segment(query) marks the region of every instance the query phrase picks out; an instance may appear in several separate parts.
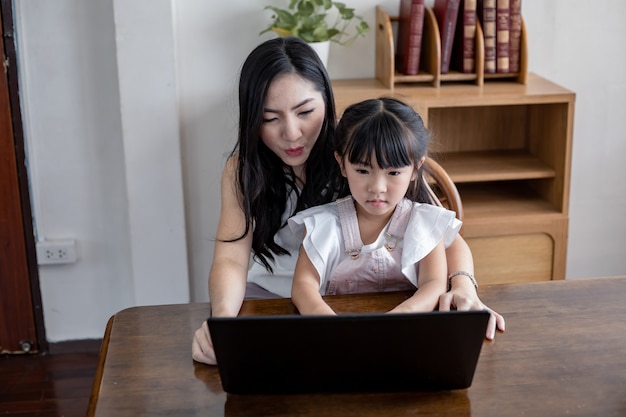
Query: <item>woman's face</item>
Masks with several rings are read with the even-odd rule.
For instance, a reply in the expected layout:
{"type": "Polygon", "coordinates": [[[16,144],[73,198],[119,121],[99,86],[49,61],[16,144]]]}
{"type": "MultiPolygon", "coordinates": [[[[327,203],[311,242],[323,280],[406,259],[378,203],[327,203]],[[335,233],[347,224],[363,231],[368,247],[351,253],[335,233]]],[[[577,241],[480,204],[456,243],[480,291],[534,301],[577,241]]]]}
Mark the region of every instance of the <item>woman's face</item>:
{"type": "Polygon", "coordinates": [[[313,84],[296,74],[289,73],[277,77],[271,84],[266,98],[261,129],[261,138],[264,144],[270,149],[287,165],[293,167],[297,176],[302,179],[303,168],[320,133],[325,117],[325,104],[322,94],[314,88],[313,84]]]}

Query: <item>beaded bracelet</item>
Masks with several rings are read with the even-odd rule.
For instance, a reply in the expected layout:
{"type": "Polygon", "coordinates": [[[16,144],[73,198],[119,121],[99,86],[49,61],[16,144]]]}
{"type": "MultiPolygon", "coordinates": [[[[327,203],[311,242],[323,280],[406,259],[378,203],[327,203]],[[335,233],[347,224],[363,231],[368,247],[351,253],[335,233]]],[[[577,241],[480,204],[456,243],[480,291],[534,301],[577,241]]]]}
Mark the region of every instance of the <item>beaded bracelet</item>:
{"type": "Polygon", "coordinates": [[[459,270],[461,271],[456,271],[448,275],[448,287],[450,290],[451,286],[451,279],[456,276],[459,275],[463,275],[468,277],[471,281],[477,290],[478,288],[478,284],[475,278],[471,273],[465,271],[459,270]]]}

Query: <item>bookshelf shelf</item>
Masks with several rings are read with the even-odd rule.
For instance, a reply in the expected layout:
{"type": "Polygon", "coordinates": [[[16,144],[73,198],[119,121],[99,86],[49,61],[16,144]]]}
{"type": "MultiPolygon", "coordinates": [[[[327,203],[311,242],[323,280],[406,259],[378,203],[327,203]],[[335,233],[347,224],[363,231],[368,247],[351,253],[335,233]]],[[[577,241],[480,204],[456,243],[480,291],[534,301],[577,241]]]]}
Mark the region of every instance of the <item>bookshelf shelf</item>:
{"type": "Polygon", "coordinates": [[[439,156],[440,162],[445,164],[445,169],[456,184],[471,182],[482,182],[552,178],[556,176],[555,170],[525,150],[517,151],[482,151],[449,153],[439,156]]]}
{"type": "Polygon", "coordinates": [[[395,82],[391,89],[380,79],[336,80],[332,83],[339,115],[348,105],[368,98],[394,96],[410,104],[419,112],[432,135],[431,154],[444,168],[458,187],[464,207],[463,236],[472,250],[476,273],[481,283],[521,282],[565,278],[572,137],[575,93],[535,74],[526,74],[524,83],[503,79],[491,79],[479,87],[471,83],[448,83],[434,86],[432,82],[418,83],[395,82]]]}
{"type": "Polygon", "coordinates": [[[559,217],[560,211],[536,193],[524,182],[518,181],[506,181],[493,183],[479,184],[475,183],[457,184],[461,194],[465,214],[476,220],[483,219],[504,218],[545,216],[552,217],[559,217]]]}
{"type": "Polygon", "coordinates": [[[476,71],[472,73],[463,73],[452,70],[445,74],[441,74],[441,42],[437,21],[431,8],[425,7],[421,55],[420,62],[420,69],[418,75],[405,75],[395,71],[395,46],[393,25],[398,22],[398,17],[389,15],[382,6],[376,6],[376,77],[386,88],[392,88],[398,84],[423,83],[438,87],[443,83],[464,81],[473,83],[480,86],[487,80],[511,80],[523,84],[527,82],[527,45],[525,25],[522,18],[520,54],[520,71],[507,73],[484,73],[484,43],[483,32],[479,22],[477,22],[475,53],[476,71]]]}

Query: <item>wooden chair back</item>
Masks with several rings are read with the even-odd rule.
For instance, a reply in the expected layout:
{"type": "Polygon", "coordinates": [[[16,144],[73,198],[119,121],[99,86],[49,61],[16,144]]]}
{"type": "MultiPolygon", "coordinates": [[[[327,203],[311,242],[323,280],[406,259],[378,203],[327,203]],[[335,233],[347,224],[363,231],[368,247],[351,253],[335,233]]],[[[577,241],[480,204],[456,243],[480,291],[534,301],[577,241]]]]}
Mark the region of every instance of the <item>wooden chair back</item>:
{"type": "Polygon", "coordinates": [[[462,221],[464,216],[462,203],[460,195],[456,186],[444,168],[430,157],[426,157],[423,167],[423,178],[426,187],[433,201],[433,203],[455,212],[458,219],[462,221]]]}

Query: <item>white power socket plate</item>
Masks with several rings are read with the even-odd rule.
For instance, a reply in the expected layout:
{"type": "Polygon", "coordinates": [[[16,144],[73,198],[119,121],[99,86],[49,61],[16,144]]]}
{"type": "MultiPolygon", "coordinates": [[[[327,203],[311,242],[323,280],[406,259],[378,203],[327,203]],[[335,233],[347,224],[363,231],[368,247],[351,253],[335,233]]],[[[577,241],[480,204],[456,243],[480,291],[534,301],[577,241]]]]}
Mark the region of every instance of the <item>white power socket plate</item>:
{"type": "Polygon", "coordinates": [[[49,240],[41,241],[36,243],[37,260],[39,265],[67,264],[74,263],[77,261],[75,240],[71,239],[67,239],[65,240],[49,240]]]}

